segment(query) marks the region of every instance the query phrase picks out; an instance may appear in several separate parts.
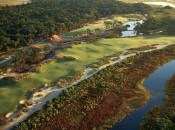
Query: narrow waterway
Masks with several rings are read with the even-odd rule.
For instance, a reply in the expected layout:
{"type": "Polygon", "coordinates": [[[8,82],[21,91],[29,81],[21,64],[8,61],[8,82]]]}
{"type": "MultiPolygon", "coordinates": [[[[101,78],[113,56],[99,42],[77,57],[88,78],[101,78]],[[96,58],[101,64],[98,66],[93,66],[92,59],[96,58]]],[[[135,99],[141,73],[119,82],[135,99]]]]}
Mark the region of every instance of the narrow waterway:
{"type": "Polygon", "coordinates": [[[142,24],[143,22],[143,20],[139,21],[129,21],[124,23],[123,26],[128,26],[126,31],[122,31],[122,36],[120,37],[130,37],[128,36],[132,37],[137,35],[137,30],[136,32],[135,28],[139,22],[139,24],[142,24]]]}
{"type": "Polygon", "coordinates": [[[175,60],[172,60],[172,61],[166,64],[161,67],[160,67],[152,74],[145,80],[143,85],[152,92],[151,94],[151,98],[147,104],[147,105],[138,109],[134,112],[133,112],[123,120],[120,122],[116,124],[110,129],[108,130],[138,130],[139,126],[140,122],[141,124],[142,119],[148,110],[158,105],[159,105],[163,104],[165,95],[166,82],[175,72],[175,60]]]}

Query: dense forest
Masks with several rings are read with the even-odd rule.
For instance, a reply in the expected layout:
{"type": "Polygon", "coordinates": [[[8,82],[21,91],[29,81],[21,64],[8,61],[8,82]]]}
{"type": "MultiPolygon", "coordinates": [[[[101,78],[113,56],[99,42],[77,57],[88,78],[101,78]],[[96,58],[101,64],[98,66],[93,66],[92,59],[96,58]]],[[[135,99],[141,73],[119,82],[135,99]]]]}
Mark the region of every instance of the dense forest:
{"type": "Polygon", "coordinates": [[[86,23],[91,22],[101,17],[114,14],[129,13],[146,13],[150,8],[149,6],[140,3],[130,4],[123,3],[115,0],[32,0],[32,2],[30,3],[16,6],[12,6],[0,7],[0,50],[5,51],[11,48],[17,48],[20,46],[25,46],[34,43],[35,40],[41,39],[49,36],[53,34],[58,34],[66,32],[82,26],[86,23]]]}
{"type": "Polygon", "coordinates": [[[173,11],[173,9],[165,7],[164,6],[164,10],[162,10],[162,8],[156,10],[152,13],[149,14],[146,20],[145,22],[144,20],[144,24],[141,25],[136,27],[136,28],[138,31],[139,32],[147,34],[161,32],[159,31],[170,34],[175,34],[175,20],[174,13],[172,13],[173,11]]]}

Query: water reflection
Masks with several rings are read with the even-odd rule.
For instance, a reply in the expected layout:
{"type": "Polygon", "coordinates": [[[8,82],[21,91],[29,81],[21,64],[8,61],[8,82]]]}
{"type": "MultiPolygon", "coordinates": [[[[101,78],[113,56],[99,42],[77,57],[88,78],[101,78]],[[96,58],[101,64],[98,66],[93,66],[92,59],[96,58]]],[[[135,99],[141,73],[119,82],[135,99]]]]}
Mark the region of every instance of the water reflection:
{"type": "Polygon", "coordinates": [[[138,24],[142,24],[143,22],[143,20],[139,21],[130,21],[123,24],[123,26],[127,26],[127,30],[126,31],[122,31],[122,37],[125,37],[132,36],[130,37],[135,36],[137,35],[137,31],[134,30],[135,28],[138,24]]]}
{"type": "Polygon", "coordinates": [[[138,130],[139,124],[141,123],[142,119],[144,116],[146,112],[155,106],[163,104],[164,99],[165,95],[165,92],[166,82],[175,72],[175,60],[174,60],[170,62],[161,67],[152,74],[145,80],[143,85],[150,90],[151,90],[151,98],[147,104],[147,105],[138,109],[134,112],[132,113],[120,122],[116,124],[110,129],[108,130],[138,130]]]}

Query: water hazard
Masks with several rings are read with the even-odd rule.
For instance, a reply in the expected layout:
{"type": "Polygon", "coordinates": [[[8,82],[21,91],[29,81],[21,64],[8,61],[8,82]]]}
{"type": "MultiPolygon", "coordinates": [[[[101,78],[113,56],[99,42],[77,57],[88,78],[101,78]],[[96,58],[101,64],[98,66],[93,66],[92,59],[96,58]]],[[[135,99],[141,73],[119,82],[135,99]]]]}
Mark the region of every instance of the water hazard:
{"type": "Polygon", "coordinates": [[[137,24],[142,24],[143,22],[143,20],[139,21],[129,21],[123,24],[123,26],[128,26],[126,31],[122,31],[122,37],[126,37],[131,36],[129,37],[136,36],[137,35],[137,31],[135,31],[135,26],[136,28],[137,24]]]}

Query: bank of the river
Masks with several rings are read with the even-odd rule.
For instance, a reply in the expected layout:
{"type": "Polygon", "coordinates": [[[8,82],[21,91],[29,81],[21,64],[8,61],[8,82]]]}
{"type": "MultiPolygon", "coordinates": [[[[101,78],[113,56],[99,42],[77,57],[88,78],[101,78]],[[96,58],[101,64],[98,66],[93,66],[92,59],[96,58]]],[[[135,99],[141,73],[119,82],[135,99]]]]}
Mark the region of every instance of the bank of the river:
{"type": "MultiPolygon", "coordinates": [[[[140,130],[150,130],[155,129],[170,130],[174,130],[175,128],[175,99],[174,94],[175,96],[175,73],[168,81],[167,79],[166,88],[166,96],[164,98],[164,104],[161,105],[153,108],[146,114],[140,127],[140,130]]],[[[170,72],[173,73],[175,72],[175,71],[170,72]]],[[[173,67],[175,69],[173,65],[171,68],[173,67]]],[[[175,62],[174,60],[173,62],[175,62]]],[[[166,73],[167,75],[167,72],[166,73]]]]}
{"type": "MultiPolygon", "coordinates": [[[[50,129],[63,128],[61,127],[68,128],[75,128],[80,127],[80,129],[90,129],[100,125],[107,117],[111,117],[120,108],[121,103],[126,103],[126,100],[130,100],[130,108],[134,108],[139,105],[135,102],[139,100],[143,101],[143,99],[140,99],[141,93],[139,94],[137,87],[134,87],[136,82],[141,78],[146,77],[155,70],[159,66],[173,58],[174,58],[174,52],[175,50],[174,45],[171,46],[164,49],[151,52],[147,52],[147,53],[134,56],[122,63],[118,69],[118,64],[115,66],[111,66],[101,71],[96,75],[91,78],[83,82],[78,85],[79,87],[73,91],[68,90],[69,96],[63,95],[64,98],[68,96],[70,98],[66,98],[66,102],[70,105],[66,105],[61,107],[61,111],[54,117],[50,119],[51,124],[42,123],[41,127],[38,126],[39,129],[45,128],[50,129]],[[93,94],[91,94],[85,89],[89,89],[88,85],[92,86],[92,78],[95,79],[97,84],[99,81],[108,82],[109,78],[111,80],[110,83],[113,86],[105,86],[109,89],[105,89],[103,94],[97,93],[99,90],[95,84],[93,94]],[[94,105],[97,104],[97,107],[87,106],[83,109],[81,108],[84,106],[80,99],[86,95],[90,95],[82,101],[86,101],[91,102],[91,96],[95,94],[99,98],[94,98],[96,99],[101,98],[102,102],[95,100],[94,105]],[[120,77],[120,82],[118,82],[113,84],[113,73],[109,72],[113,70],[116,69],[118,76],[122,73],[123,77],[120,77]],[[71,122],[60,120],[63,116],[66,117],[65,120],[71,120],[71,122]],[[80,116],[81,118],[74,118],[73,113],[80,116]],[[102,73],[103,73],[100,79],[95,77],[102,73]],[[122,89],[116,89],[122,84],[122,89]],[[76,92],[80,92],[81,90],[84,91],[79,94],[76,92]],[[117,101],[117,104],[116,104],[112,101],[117,101]],[[70,100],[74,100],[74,102],[68,101],[70,100]],[[107,106],[111,108],[106,109],[107,106]],[[81,113],[82,112],[85,114],[81,115],[81,113]],[[107,78],[105,74],[108,74],[107,78]],[[119,101],[116,99],[122,99],[119,101]],[[109,93],[112,97],[108,95],[109,93]],[[95,90],[98,89],[98,91],[95,90]],[[83,115],[83,120],[82,117],[83,115]]],[[[37,117],[35,116],[30,118],[30,121],[37,117]]],[[[53,100],[54,107],[56,104],[55,100],[53,100]]],[[[47,112],[47,108],[44,112],[46,114],[47,112]]],[[[119,115],[119,120],[118,121],[122,119],[119,115]]],[[[103,128],[106,127],[106,123],[105,126],[102,126],[103,128]]],[[[62,103],[64,104],[64,99],[62,103]]]]}
{"type": "MultiPolygon", "coordinates": [[[[113,126],[110,130],[127,130],[131,129],[138,130],[139,128],[140,123],[141,123],[144,116],[149,110],[155,106],[163,104],[165,96],[164,92],[165,94],[166,81],[174,74],[175,70],[175,60],[172,61],[164,65],[157,70],[147,78],[145,80],[143,84],[144,86],[145,87],[151,91],[151,98],[147,104],[143,107],[140,108],[134,112],[133,112],[120,122],[113,126]]],[[[155,128],[148,127],[150,126],[145,127],[146,123],[141,129],[142,130],[151,130],[155,128]]],[[[148,125],[154,126],[152,121],[150,120],[155,120],[152,118],[152,114],[150,114],[149,121],[150,124],[148,125]]],[[[148,119],[146,122],[148,123],[148,119]]]]}

